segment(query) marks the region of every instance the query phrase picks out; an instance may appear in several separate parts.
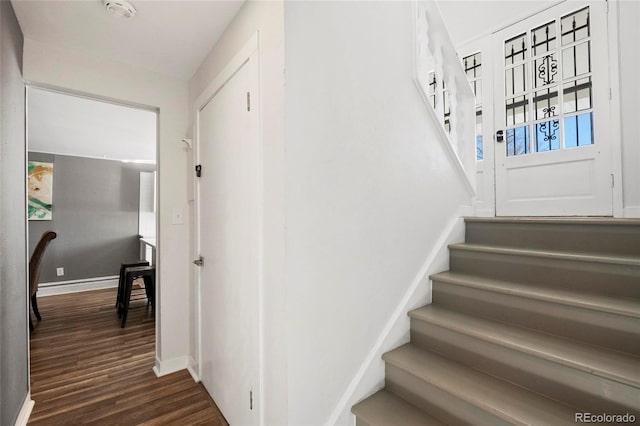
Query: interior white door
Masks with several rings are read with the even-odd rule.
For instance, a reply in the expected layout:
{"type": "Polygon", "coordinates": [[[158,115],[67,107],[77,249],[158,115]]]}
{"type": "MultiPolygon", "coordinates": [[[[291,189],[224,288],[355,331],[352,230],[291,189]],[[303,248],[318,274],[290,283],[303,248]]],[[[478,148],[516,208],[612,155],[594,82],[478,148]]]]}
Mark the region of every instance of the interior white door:
{"type": "Polygon", "coordinates": [[[258,55],[254,53],[199,112],[197,128],[199,157],[202,168],[198,188],[200,253],[204,260],[200,271],[201,347],[201,380],[231,425],[254,425],[259,423],[258,393],[260,388],[259,377],[259,242],[260,170],[259,133],[257,108],[249,106],[256,103],[259,85],[258,55]]]}
{"type": "Polygon", "coordinates": [[[607,134],[610,124],[609,81],[607,58],[607,22],[605,1],[582,2],[572,1],[555,6],[496,33],[492,39],[499,53],[494,60],[495,114],[495,137],[496,214],[502,216],[559,216],[576,215],[611,216],[613,212],[612,187],[611,142],[607,134]]]}

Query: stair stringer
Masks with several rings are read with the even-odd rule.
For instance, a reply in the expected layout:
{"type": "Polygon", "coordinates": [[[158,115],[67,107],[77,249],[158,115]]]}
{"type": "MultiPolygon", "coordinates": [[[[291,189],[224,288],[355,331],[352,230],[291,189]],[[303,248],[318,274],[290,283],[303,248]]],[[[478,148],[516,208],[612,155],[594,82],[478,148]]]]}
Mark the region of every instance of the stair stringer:
{"type": "Polygon", "coordinates": [[[354,415],[350,412],[353,405],[383,388],[385,381],[385,363],[382,358],[383,354],[409,341],[410,321],[406,313],[415,308],[431,303],[432,284],[429,276],[436,272],[448,269],[449,255],[447,246],[451,243],[464,241],[465,226],[463,218],[471,213],[471,206],[461,206],[451,218],[440,234],[411,283],[377,338],[375,344],[368,353],[347,387],[325,425],[329,426],[340,425],[355,425],[354,415]]]}

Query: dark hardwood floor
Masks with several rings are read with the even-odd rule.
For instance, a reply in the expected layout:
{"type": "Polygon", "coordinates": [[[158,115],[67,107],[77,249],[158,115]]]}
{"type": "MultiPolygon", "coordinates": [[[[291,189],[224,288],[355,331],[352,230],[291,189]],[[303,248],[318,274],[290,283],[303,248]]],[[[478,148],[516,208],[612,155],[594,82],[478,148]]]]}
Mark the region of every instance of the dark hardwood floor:
{"type": "Polygon", "coordinates": [[[126,328],[122,329],[115,308],[116,289],[111,289],[37,298],[42,317],[31,336],[31,391],[35,406],[28,425],[63,425],[82,424],[105,425],[227,425],[226,421],[202,385],[194,382],[186,370],[158,378],[152,372],[155,356],[155,324],[153,314],[144,301],[131,302],[139,306],[129,310],[126,328]]]}

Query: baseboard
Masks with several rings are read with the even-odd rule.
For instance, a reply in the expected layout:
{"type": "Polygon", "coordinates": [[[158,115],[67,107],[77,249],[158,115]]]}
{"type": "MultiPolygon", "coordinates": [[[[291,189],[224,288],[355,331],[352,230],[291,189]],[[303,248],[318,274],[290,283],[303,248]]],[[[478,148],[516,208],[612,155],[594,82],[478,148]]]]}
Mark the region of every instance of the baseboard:
{"type": "Polygon", "coordinates": [[[629,207],[624,207],[623,212],[625,218],[640,218],[640,206],[627,206],[629,207]]]}
{"type": "Polygon", "coordinates": [[[353,405],[384,387],[385,375],[385,368],[382,354],[409,341],[410,320],[407,314],[410,310],[431,302],[431,286],[430,275],[448,268],[449,255],[447,245],[456,242],[462,242],[464,238],[464,216],[468,216],[471,212],[470,206],[464,206],[459,209],[440,234],[412,282],[393,312],[390,318],[383,328],[374,346],[367,355],[351,381],[325,425],[329,426],[354,424],[353,415],[350,410],[353,405]]]}
{"type": "Polygon", "coordinates": [[[198,373],[199,369],[197,364],[193,357],[189,356],[188,358],[189,358],[187,369],[196,383],[199,383],[201,380],[198,373]]]}
{"type": "Polygon", "coordinates": [[[476,217],[495,217],[495,210],[490,208],[482,208],[479,204],[475,204],[477,205],[474,205],[474,212],[473,216],[476,217]]]}
{"type": "Polygon", "coordinates": [[[44,297],[54,295],[64,294],[110,288],[117,288],[119,279],[119,276],[108,276],[106,277],[100,277],[76,280],[45,283],[39,283],[37,297],[44,297]]]}
{"type": "Polygon", "coordinates": [[[156,362],[153,371],[157,377],[161,377],[170,374],[189,368],[192,358],[189,356],[182,356],[174,358],[167,360],[159,360],[156,356],[156,362]]]}
{"type": "Polygon", "coordinates": [[[23,404],[16,420],[15,426],[26,426],[28,422],[31,413],[35,404],[35,402],[31,398],[29,391],[26,396],[23,404]]]}

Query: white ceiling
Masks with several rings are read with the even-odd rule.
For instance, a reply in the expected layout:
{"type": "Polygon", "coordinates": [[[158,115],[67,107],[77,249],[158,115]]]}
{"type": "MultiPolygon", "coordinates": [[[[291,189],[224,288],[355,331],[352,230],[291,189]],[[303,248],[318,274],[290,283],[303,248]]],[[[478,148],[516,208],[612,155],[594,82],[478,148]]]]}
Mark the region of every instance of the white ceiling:
{"type": "Polygon", "coordinates": [[[452,40],[455,46],[481,36],[488,35],[529,15],[534,11],[538,11],[557,3],[562,0],[440,0],[438,4],[450,34],[452,40]]]}
{"type": "MultiPolygon", "coordinates": [[[[106,12],[102,0],[73,0],[55,1],[11,0],[25,38],[83,52],[89,55],[137,66],[187,81],[195,72],[241,7],[244,0],[221,1],[217,0],[187,1],[181,0],[166,1],[130,0],[137,10],[137,16],[131,20],[118,19],[106,12]]],[[[156,113],[39,89],[31,88],[29,92],[29,113],[28,141],[30,150],[68,155],[129,161],[156,162],[156,113]]]]}
{"type": "Polygon", "coordinates": [[[106,12],[102,0],[57,1],[11,0],[25,38],[84,52],[91,55],[141,67],[185,80],[191,77],[215,44],[242,5],[244,0],[219,1],[215,0],[187,1],[183,0],[162,1],[142,0],[130,0],[137,10],[137,15],[131,20],[119,19],[106,12]]]}
{"type": "Polygon", "coordinates": [[[28,140],[29,150],[33,151],[105,159],[155,163],[156,155],[156,112],[148,111],[110,103],[30,87],[28,94],[28,140]]]}

